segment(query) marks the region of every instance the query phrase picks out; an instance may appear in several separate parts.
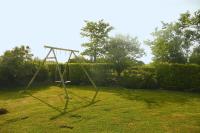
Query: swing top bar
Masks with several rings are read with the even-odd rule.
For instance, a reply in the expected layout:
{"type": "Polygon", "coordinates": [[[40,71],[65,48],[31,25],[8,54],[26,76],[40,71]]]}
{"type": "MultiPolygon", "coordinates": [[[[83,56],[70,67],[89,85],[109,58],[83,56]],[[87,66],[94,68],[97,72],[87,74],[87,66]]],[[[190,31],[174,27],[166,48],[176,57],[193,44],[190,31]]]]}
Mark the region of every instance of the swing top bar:
{"type": "Polygon", "coordinates": [[[67,49],[55,47],[44,45],[45,48],[47,48],[59,50],[67,51],[76,52],[80,52],[76,50],[67,49]]]}

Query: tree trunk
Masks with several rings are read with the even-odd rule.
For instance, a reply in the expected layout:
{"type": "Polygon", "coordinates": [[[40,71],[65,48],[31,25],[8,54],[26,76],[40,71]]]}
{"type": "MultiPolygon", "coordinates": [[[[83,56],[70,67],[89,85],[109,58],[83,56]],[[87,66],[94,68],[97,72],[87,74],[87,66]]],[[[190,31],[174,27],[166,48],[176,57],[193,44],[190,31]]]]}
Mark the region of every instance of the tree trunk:
{"type": "Polygon", "coordinates": [[[94,63],[96,63],[96,55],[94,55],[94,63]]]}
{"type": "Polygon", "coordinates": [[[97,53],[96,48],[95,46],[94,53],[94,63],[96,63],[97,53]]]}

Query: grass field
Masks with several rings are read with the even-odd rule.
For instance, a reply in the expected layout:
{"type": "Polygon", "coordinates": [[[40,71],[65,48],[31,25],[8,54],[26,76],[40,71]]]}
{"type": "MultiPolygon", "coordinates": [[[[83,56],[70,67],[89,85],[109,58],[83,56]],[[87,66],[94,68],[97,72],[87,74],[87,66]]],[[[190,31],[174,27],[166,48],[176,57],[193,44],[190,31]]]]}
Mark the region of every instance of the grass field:
{"type": "MultiPolygon", "coordinates": [[[[122,88],[102,88],[97,98],[98,101],[94,104],[87,106],[89,98],[91,98],[94,93],[91,87],[79,87],[73,86],[69,87],[70,95],[70,101],[68,109],[68,113],[62,115],[57,111],[47,106],[35,99],[27,95],[21,94],[16,90],[11,92],[3,90],[0,91],[0,107],[5,108],[10,112],[4,115],[0,115],[0,133],[64,133],[68,132],[79,133],[130,133],[128,132],[138,133],[200,133],[200,94],[179,92],[159,90],[130,90],[122,88]]],[[[54,86],[47,86],[45,87],[39,87],[31,90],[34,96],[38,97],[59,108],[64,107],[63,96],[63,91],[61,88],[54,86]]]]}

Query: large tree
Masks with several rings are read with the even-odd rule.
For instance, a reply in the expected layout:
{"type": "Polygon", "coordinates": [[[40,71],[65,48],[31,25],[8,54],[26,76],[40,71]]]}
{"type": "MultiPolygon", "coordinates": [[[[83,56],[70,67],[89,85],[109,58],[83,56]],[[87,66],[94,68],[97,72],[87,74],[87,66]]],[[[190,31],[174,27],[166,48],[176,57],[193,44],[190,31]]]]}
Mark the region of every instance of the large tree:
{"type": "Polygon", "coordinates": [[[162,62],[179,63],[185,63],[189,62],[189,58],[192,52],[193,47],[194,47],[199,44],[200,34],[200,10],[192,14],[188,12],[181,14],[179,19],[175,22],[171,23],[163,23],[162,29],[158,30],[157,28],[153,34],[154,39],[151,41],[146,42],[151,46],[152,52],[154,56],[154,61],[162,62]]]}
{"type": "Polygon", "coordinates": [[[179,27],[179,31],[178,35],[182,38],[183,41],[182,42],[183,49],[185,53],[186,58],[189,59],[189,57],[191,54],[193,50],[193,48],[197,47],[200,43],[200,10],[197,11],[193,13],[195,14],[190,14],[192,13],[188,12],[181,14],[179,19],[177,23],[176,23],[179,27]]]}
{"type": "Polygon", "coordinates": [[[101,56],[104,53],[103,48],[104,47],[109,36],[108,37],[108,33],[114,28],[108,23],[104,22],[104,20],[101,20],[97,22],[89,21],[85,21],[85,26],[81,29],[81,33],[82,37],[87,37],[89,40],[90,41],[81,45],[84,47],[85,47],[85,51],[82,54],[90,57],[91,61],[96,62],[97,58],[101,56]]]}
{"type": "Polygon", "coordinates": [[[163,26],[161,30],[156,29],[154,33],[152,33],[153,37],[154,37],[153,41],[147,41],[149,42],[145,42],[150,45],[152,52],[154,61],[158,62],[162,62],[179,63],[185,63],[186,61],[182,47],[182,43],[183,39],[179,36],[178,37],[177,32],[179,32],[179,28],[177,24],[171,23],[169,24],[163,23],[163,26]]]}
{"type": "Polygon", "coordinates": [[[136,63],[138,58],[142,57],[144,55],[144,51],[140,46],[140,44],[137,38],[133,38],[129,36],[117,35],[114,37],[110,38],[109,42],[108,43],[105,48],[106,54],[106,60],[107,58],[109,62],[113,64],[116,71],[118,75],[119,76],[120,76],[122,71],[126,69],[128,67],[135,62],[136,63]]]}

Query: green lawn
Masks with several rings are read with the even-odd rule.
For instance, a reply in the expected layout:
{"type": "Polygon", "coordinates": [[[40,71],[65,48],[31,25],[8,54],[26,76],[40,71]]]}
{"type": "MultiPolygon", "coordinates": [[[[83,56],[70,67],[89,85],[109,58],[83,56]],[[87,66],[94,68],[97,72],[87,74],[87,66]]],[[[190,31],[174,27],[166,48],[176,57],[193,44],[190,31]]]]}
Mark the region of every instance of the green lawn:
{"type": "MultiPolygon", "coordinates": [[[[77,132],[84,133],[102,133],[127,133],[131,132],[136,133],[191,133],[200,133],[200,94],[169,91],[157,90],[132,90],[121,88],[102,88],[97,98],[97,102],[89,106],[87,101],[91,98],[94,93],[91,87],[79,87],[73,86],[69,88],[71,100],[68,109],[68,113],[60,115],[60,113],[29,96],[21,94],[17,91],[10,92],[8,91],[0,91],[0,107],[6,108],[9,112],[7,115],[0,115],[0,133],[55,133],[77,132]]],[[[54,86],[49,86],[47,87],[39,87],[31,90],[34,96],[36,96],[46,101],[51,104],[60,108],[64,106],[63,99],[63,91],[61,88],[54,86]]]]}

